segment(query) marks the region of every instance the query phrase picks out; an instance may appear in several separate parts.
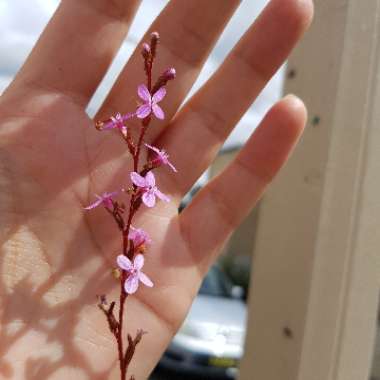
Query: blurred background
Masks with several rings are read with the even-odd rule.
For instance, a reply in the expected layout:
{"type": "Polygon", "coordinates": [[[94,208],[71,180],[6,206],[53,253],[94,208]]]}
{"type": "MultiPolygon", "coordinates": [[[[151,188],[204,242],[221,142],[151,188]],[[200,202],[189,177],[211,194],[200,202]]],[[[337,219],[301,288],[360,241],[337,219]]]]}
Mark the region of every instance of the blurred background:
{"type": "MultiPolygon", "coordinates": [[[[151,380],[168,379],[237,379],[239,365],[244,353],[247,324],[247,302],[249,295],[252,257],[254,250],[260,204],[247,218],[233,235],[225,247],[219,261],[210,271],[203,283],[199,293],[185,322],[171,344],[151,377],[151,380]]],[[[32,48],[41,32],[58,5],[58,0],[0,0],[0,93],[8,85],[32,48]]],[[[293,67],[282,67],[239,123],[223,147],[214,163],[200,179],[181,204],[181,209],[185,207],[194,195],[209,179],[218,174],[233,157],[252,132],[271,105],[282,96],[285,78],[291,79],[297,74],[293,67]]],[[[93,115],[102,102],[123,66],[150,24],[169,1],[163,0],[144,0],[133,23],[128,36],[88,108],[88,114],[93,115]]],[[[243,0],[212,52],[189,96],[210,76],[266,4],[268,0],[243,0]]],[[[373,361],[371,380],[380,380],[380,333],[378,328],[377,337],[377,344],[373,361]]],[[[283,326],[283,336],[293,340],[293,332],[290,326],[283,326]]],[[[320,123],[320,115],[312,116],[311,124],[315,126],[320,123]]],[[[309,181],[313,181],[313,176],[309,177],[309,181]]]]}

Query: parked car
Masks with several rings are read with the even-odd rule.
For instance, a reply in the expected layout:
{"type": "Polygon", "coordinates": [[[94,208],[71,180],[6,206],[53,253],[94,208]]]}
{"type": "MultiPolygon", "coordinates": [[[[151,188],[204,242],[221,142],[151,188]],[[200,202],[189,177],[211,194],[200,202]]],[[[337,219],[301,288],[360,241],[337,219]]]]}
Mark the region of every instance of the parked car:
{"type": "Polygon", "coordinates": [[[205,377],[209,379],[213,378],[224,379],[233,379],[237,376],[239,362],[242,357],[246,326],[246,306],[242,299],[242,288],[233,286],[231,282],[218,266],[213,266],[205,278],[198,294],[185,321],[173,340],[159,363],[160,368],[174,371],[178,373],[184,373],[205,377]]]}

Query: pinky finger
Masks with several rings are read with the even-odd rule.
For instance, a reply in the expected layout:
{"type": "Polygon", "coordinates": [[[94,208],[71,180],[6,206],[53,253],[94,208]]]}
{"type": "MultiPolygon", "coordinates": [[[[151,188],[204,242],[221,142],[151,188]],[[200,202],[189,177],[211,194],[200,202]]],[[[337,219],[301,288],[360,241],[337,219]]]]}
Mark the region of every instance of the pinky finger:
{"type": "Polygon", "coordinates": [[[250,211],[264,192],[266,187],[286,161],[303,131],[306,120],[306,110],[303,102],[291,94],[275,105],[268,113],[233,162],[219,175],[200,191],[187,208],[179,215],[182,232],[194,256],[194,261],[199,265],[199,269],[204,273],[212,263],[222,245],[233,231],[250,211]]]}

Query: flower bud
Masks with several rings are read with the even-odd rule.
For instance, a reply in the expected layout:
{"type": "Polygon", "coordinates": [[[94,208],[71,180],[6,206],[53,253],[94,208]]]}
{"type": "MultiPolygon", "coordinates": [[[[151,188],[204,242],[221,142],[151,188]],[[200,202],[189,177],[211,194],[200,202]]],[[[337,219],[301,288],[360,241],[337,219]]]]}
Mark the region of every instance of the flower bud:
{"type": "Polygon", "coordinates": [[[154,40],[156,44],[157,43],[160,37],[159,38],[159,34],[156,30],[155,32],[152,32],[151,35],[151,39],[152,43],[154,40]]]}
{"type": "Polygon", "coordinates": [[[100,305],[108,305],[107,298],[106,300],[106,295],[102,294],[103,295],[97,295],[98,300],[100,305]]]}
{"type": "Polygon", "coordinates": [[[149,59],[151,52],[150,46],[146,43],[142,43],[144,44],[141,46],[143,46],[142,51],[141,53],[144,59],[147,60],[149,59]]]}
{"type": "Polygon", "coordinates": [[[100,131],[100,129],[101,131],[104,124],[104,122],[102,121],[96,121],[95,124],[95,128],[100,131]]]}
{"type": "Polygon", "coordinates": [[[151,42],[150,40],[151,56],[154,57],[155,57],[157,45],[159,40],[159,36],[158,32],[154,32],[152,33],[151,34],[151,42]]]}
{"type": "Polygon", "coordinates": [[[170,80],[171,80],[175,79],[176,75],[176,70],[172,67],[167,69],[159,76],[159,77],[154,85],[152,89],[152,92],[153,94],[161,88],[161,87],[166,86],[167,82],[170,80]]]}
{"type": "Polygon", "coordinates": [[[175,68],[171,67],[164,71],[165,72],[161,75],[166,79],[166,81],[175,79],[176,75],[176,71],[175,68]]]}

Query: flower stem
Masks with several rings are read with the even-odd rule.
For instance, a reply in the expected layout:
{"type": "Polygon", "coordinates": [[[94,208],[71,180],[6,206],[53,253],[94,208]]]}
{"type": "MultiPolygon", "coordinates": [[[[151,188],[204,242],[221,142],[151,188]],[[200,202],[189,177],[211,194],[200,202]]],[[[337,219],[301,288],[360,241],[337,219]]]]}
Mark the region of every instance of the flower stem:
{"type": "Polygon", "coordinates": [[[148,126],[149,126],[151,119],[151,118],[149,115],[147,118],[143,119],[142,124],[141,131],[136,149],[136,153],[134,157],[134,171],[137,172],[138,170],[138,166],[140,153],[143,140],[144,137],[148,126]]]}
{"type": "Polygon", "coordinates": [[[122,334],[123,330],[124,307],[127,296],[123,288],[125,279],[124,280],[124,276],[121,276],[120,282],[121,286],[120,293],[120,297],[119,320],[119,324],[117,340],[118,346],[119,360],[121,376],[121,380],[126,380],[127,371],[126,364],[124,359],[123,338],[122,334]]]}
{"type": "MultiPolygon", "coordinates": [[[[129,363],[132,357],[128,358],[127,362],[124,355],[123,334],[122,336],[125,305],[127,295],[124,290],[124,282],[127,280],[123,274],[120,279],[121,288],[120,289],[119,325],[117,340],[118,345],[119,361],[121,376],[121,380],[126,380],[126,377],[129,363]]],[[[129,243],[128,238],[129,232],[132,222],[133,217],[137,211],[136,204],[136,194],[133,192],[130,202],[128,218],[126,226],[122,233],[123,237],[123,254],[127,256],[132,256],[128,258],[132,260],[134,253],[132,249],[130,253],[128,250],[129,243]]],[[[141,150],[141,147],[146,130],[150,122],[150,117],[143,120],[140,134],[134,157],[134,170],[137,171],[138,169],[139,158],[141,150]]],[[[134,350],[130,352],[133,354],[134,350]]]]}
{"type": "MultiPolygon", "coordinates": [[[[120,298],[118,322],[118,328],[116,333],[114,334],[117,341],[118,349],[121,380],[126,380],[127,376],[128,367],[134,353],[136,346],[141,339],[142,333],[138,334],[135,340],[128,339],[128,345],[126,353],[124,355],[123,330],[123,324],[125,305],[126,300],[128,296],[124,289],[124,284],[127,279],[125,273],[122,273],[120,279],[120,298]]],[[[122,236],[123,244],[123,254],[132,260],[135,252],[132,243],[130,250],[129,247],[130,243],[128,239],[129,233],[134,215],[139,207],[137,190],[134,184],[130,201],[128,218],[126,224],[123,224],[122,236]]],[[[142,145],[146,131],[152,118],[149,116],[143,119],[137,145],[134,147],[130,135],[127,137],[127,141],[129,150],[133,157],[134,171],[138,172],[139,161],[142,145]]],[[[152,67],[158,41],[158,36],[157,32],[152,34],[150,49],[151,47],[151,53],[150,57],[144,56],[146,70],[148,90],[151,92],[152,86],[152,67]]],[[[131,379],[134,379],[133,375],[131,379]]]]}

